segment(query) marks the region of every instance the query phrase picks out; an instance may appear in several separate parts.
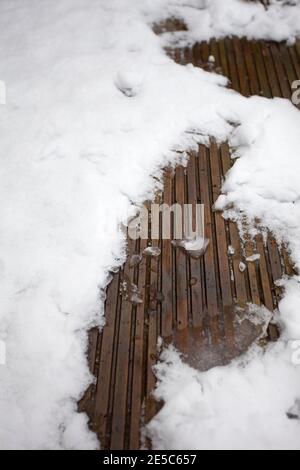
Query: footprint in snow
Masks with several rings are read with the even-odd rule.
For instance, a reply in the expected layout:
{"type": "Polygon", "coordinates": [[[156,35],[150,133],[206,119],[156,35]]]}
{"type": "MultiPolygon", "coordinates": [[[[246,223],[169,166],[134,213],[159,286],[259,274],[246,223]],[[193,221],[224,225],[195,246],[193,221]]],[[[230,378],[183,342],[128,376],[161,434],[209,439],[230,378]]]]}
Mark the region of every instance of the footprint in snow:
{"type": "Polygon", "coordinates": [[[118,74],[116,79],[115,81],[115,85],[125,96],[129,97],[133,97],[137,96],[140,92],[142,87],[142,82],[143,82],[142,78],[138,73],[132,72],[123,72],[118,74]]]}

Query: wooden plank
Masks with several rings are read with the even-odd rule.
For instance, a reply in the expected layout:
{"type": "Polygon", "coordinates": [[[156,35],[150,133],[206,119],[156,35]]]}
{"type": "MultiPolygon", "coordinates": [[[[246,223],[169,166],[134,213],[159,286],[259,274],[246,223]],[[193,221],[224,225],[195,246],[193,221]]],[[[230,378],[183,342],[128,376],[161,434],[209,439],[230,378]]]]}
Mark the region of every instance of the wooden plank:
{"type": "MultiPolygon", "coordinates": [[[[236,224],[230,221],[229,224],[230,239],[231,245],[235,251],[233,257],[232,255],[234,276],[235,282],[236,300],[239,307],[243,308],[247,305],[248,299],[246,285],[246,277],[245,272],[241,272],[240,268],[240,264],[243,259],[241,248],[241,244],[238,230],[236,224]]],[[[221,158],[223,169],[225,175],[230,167],[230,161],[229,150],[227,145],[223,145],[221,148],[221,158]]]]}
{"type": "Polygon", "coordinates": [[[255,237],[256,244],[256,248],[259,255],[260,253],[260,259],[259,266],[263,292],[264,298],[264,304],[268,310],[273,311],[274,307],[270,278],[267,263],[265,254],[265,250],[263,238],[261,234],[260,234],[255,237]]]}
{"type": "MultiPolygon", "coordinates": [[[[165,339],[171,339],[173,331],[173,304],[172,281],[172,246],[169,239],[162,239],[162,270],[163,274],[162,279],[162,285],[161,289],[163,298],[161,310],[162,336],[165,339]]],[[[164,183],[164,192],[163,201],[165,205],[171,208],[173,202],[172,199],[172,172],[170,168],[165,172],[164,183]]],[[[169,236],[167,232],[170,230],[170,236],[172,239],[172,222],[164,216],[162,217],[163,231],[167,237],[169,236]]]]}
{"type": "Polygon", "coordinates": [[[225,42],[224,40],[220,40],[218,41],[219,49],[220,59],[222,71],[225,76],[229,78],[230,78],[229,68],[227,60],[227,56],[226,51],[225,42]]]}
{"type": "MultiPolygon", "coordinates": [[[[176,334],[176,345],[182,354],[187,354],[188,348],[188,331],[187,331],[189,323],[188,298],[187,258],[186,253],[181,249],[176,248],[176,253],[176,325],[177,329],[176,334]]],[[[184,205],[186,200],[185,197],[185,169],[180,165],[176,170],[175,183],[176,187],[175,191],[176,203],[182,208],[182,238],[185,238],[184,229],[184,205]]]]}
{"type": "Polygon", "coordinates": [[[237,72],[239,78],[239,82],[240,86],[239,87],[240,91],[243,95],[248,97],[250,94],[250,90],[249,79],[243,53],[241,40],[237,38],[233,38],[232,40],[233,46],[233,52],[236,58],[237,72]]]}
{"type": "Polygon", "coordinates": [[[297,80],[300,80],[300,59],[297,54],[297,52],[295,46],[290,46],[288,49],[296,74],[297,80]]]}
{"type": "MultiPolygon", "coordinates": [[[[128,370],[130,346],[131,323],[133,306],[131,302],[122,298],[121,310],[120,327],[117,348],[117,360],[114,389],[115,394],[114,396],[112,420],[111,442],[110,447],[113,450],[124,450],[127,398],[128,376],[128,370]]],[[[124,271],[124,280],[130,282],[134,282],[133,271],[129,267],[129,263],[126,263],[124,271]]],[[[134,240],[129,240],[128,244],[129,248],[129,260],[134,253],[135,245],[134,240]]]]}
{"type": "Polygon", "coordinates": [[[287,99],[291,99],[291,87],[290,87],[288,79],[285,73],[282,61],[282,58],[277,44],[273,43],[270,48],[273,59],[277,77],[279,82],[282,97],[286,98],[287,99]]]}
{"type": "Polygon", "coordinates": [[[208,169],[209,162],[206,148],[200,145],[199,150],[199,176],[201,196],[201,201],[205,207],[205,235],[210,241],[204,257],[206,292],[208,319],[209,321],[212,344],[215,345],[220,342],[219,317],[218,305],[217,284],[214,255],[213,234],[211,208],[211,203],[209,191],[209,167],[208,169]]]}
{"type": "Polygon", "coordinates": [[[285,44],[280,44],[279,46],[279,50],[282,62],[284,69],[285,75],[287,79],[288,85],[288,91],[290,97],[291,95],[292,91],[292,85],[294,81],[298,78],[300,79],[300,77],[297,77],[295,70],[292,63],[288,48],[285,44]]]}
{"type": "MultiPolygon", "coordinates": [[[[143,380],[144,374],[143,369],[144,365],[143,361],[144,343],[145,308],[145,301],[146,275],[147,273],[146,258],[144,257],[138,269],[138,290],[142,293],[143,291],[143,302],[135,307],[135,323],[134,334],[132,340],[134,344],[133,374],[132,381],[131,401],[129,410],[130,422],[130,427],[129,448],[132,450],[136,450],[140,448],[140,427],[142,412],[142,407],[144,395],[143,392],[143,380]]],[[[147,240],[140,240],[140,249],[141,255],[147,246],[147,240]]]]}
{"type": "MultiPolygon", "coordinates": [[[[189,286],[191,297],[191,303],[192,323],[194,328],[203,328],[203,298],[201,272],[201,260],[194,259],[190,257],[189,261],[190,273],[189,279],[190,281],[189,286]]],[[[198,204],[197,183],[197,172],[196,157],[194,153],[191,153],[187,170],[188,186],[188,204],[191,204],[193,208],[192,225],[192,231],[196,232],[196,205],[198,204]]]]}
{"type": "Polygon", "coordinates": [[[242,49],[245,61],[247,73],[248,73],[249,81],[250,91],[252,95],[259,95],[260,93],[260,87],[256,72],[255,62],[250,43],[245,39],[243,39],[242,41],[241,39],[242,49]]]}
{"type": "MultiPolygon", "coordinates": [[[[152,394],[155,388],[156,380],[153,369],[157,361],[157,343],[159,331],[158,328],[158,300],[156,295],[150,299],[147,311],[147,324],[148,332],[147,330],[146,359],[146,403],[145,418],[147,423],[153,418],[157,410],[156,402],[153,397],[152,394]]],[[[153,288],[157,290],[159,282],[158,276],[159,266],[159,259],[153,256],[148,262],[150,263],[149,268],[149,285],[153,288]]],[[[152,246],[159,247],[159,240],[152,240],[152,246]]]]}
{"type": "Polygon", "coordinates": [[[266,41],[261,41],[260,43],[261,51],[266,67],[267,75],[269,84],[271,91],[273,97],[279,97],[281,96],[281,92],[278,80],[277,78],[273,60],[272,56],[270,52],[270,44],[265,42],[266,41]]]}
{"type": "Polygon", "coordinates": [[[235,90],[239,90],[239,77],[237,72],[237,68],[235,55],[234,53],[232,40],[227,38],[226,40],[225,38],[225,48],[227,56],[227,60],[229,67],[229,77],[231,81],[233,89],[235,90]]]}
{"type": "MultiPolygon", "coordinates": [[[[220,212],[215,212],[213,215],[215,222],[215,226],[217,250],[217,262],[219,271],[222,307],[224,323],[224,331],[226,346],[232,357],[233,357],[235,351],[234,338],[233,298],[232,293],[230,268],[228,254],[228,246],[226,232],[226,225],[222,215],[220,212]]],[[[219,158],[219,152],[216,143],[212,141],[209,152],[212,182],[212,202],[215,203],[220,195],[221,189],[221,168],[219,158]]]]}
{"type": "Polygon", "coordinates": [[[219,50],[217,41],[213,38],[210,43],[210,55],[212,55],[213,56],[215,60],[215,65],[217,69],[221,68],[221,64],[219,50]]]}
{"type": "MultiPolygon", "coordinates": [[[[275,283],[282,278],[283,272],[279,253],[277,244],[275,239],[273,236],[269,235],[267,245],[270,258],[271,268],[271,272],[274,284],[275,283]]],[[[278,292],[276,288],[275,290],[278,292]]]]}
{"type": "Polygon", "coordinates": [[[207,42],[202,42],[201,45],[200,49],[201,51],[201,58],[203,63],[206,64],[208,61],[210,54],[209,50],[209,46],[207,42]]]}
{"type": "Polygon", "coordinates": [[[201,44],[197,43],[193,46],[192,52],[193,62],[194,66],[199,67],[201,66],[201,54],[200,45],[201,44]]]}
{"type": "MultiPolygon", "coordinates": [[[[248,260],[247,264],[248,274],[250,286],[251,298],[252,303],[259,306],[261,305],[259,289],[258,281],[257,277],[256,272],[255,262],[249,262],[248,260]]],[[[245,250],[246,258],[252,257],[255,253],[254,250],[254,246],[253,242],[249,241],[248,240],[245,244],[245,250]]]]}
{"type": "Polygon", "coordinates": [[[253,41],[251,44],[252,52],[254,57],[256,68],[258,80],[260,88],[260,94],[264,96],[264,97],[271,98],[272,94],[269,85],[267,75],[263,58],[261,53],[259,41],[253,41]]]}
{"type": "Polygon", "coordinates": [[[112,383],[114,351],[115,345],[114,341],[118,326],[117,323],[117,311],[120,305],[119,288],[119,275],[115,275],[108,289],[106,302],[105,305],[105,317],[106,323],[102,332],[102,339],[100,355],[100,359],[95,398],[94,420],[97,425],[96,428],[103,447],[108,446],[108,442],[109,436],[107,435],[109,408],[109,399],[112,391],[111,387],[112,383]]]}

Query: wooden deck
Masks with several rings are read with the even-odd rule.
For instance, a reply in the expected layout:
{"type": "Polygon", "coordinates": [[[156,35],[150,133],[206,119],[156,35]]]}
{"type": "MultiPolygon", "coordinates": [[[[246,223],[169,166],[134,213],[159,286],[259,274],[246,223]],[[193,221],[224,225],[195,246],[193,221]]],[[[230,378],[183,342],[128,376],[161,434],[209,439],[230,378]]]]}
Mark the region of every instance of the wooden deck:
{"type": "MultiPolygon", "coordinates": [[[[246,311],[248,302],[258,305],[264,305],[271,311],[277,307],[281,292],[274,283],[285,273],[292,274],[293,268],[284,249],[279,249],[270,233],[266,245],[261,236],[257,236],[254,243],[249,241],[243,246],[236,224],[225,222],[220,213],[211,211],[212,205],[219,195],[222,180],[231,165],[228,145],[224,144],[219,149],[213,141],[208,149],[200,145],[198,153],[191,153],[187,168],[179,166],[174,172],[166,168],[162,200],[168,204],[205,203],[205,225],[206,235],[211,241],[204,256],[197,260],[172,245],[170,240],[128,241],[128,260],[122,271],[114,275],[107,292],[107,299],[105,307],[106,325],[100,334],[96,328],[90,332],[89,364],[97,381],[87,392],[80,405],[80,410],[89,413],[91,429],[97,432],[103,449],[139,449],[141,444],[140,427],[152,418],[159,408],[150,395],[155,386],[155,379],[152,369],[157,360],[157,341],[160,336],[167,342],[173,342],[184,355],[186,361],[201,370],[206,370],[214,366],[228,363],[231,359],[246,350],[253,341],[260,335],[261,331],[248,320],[238,321],[239,313],[246,311]],[[128,285],[137,285],[144,302],[134,306],[124,295],[124,279],[128,285]],[[149,246],[159,246],[161,256],[143,256],[144,249],[149,246]],[[244,259],[255,252],[260,254],[259,261],[248,263],[244,259]],[[240,262],[247,264],[247,269],[241,273],[240,262]],[[234,256],[228,253],[229,246],[234,246],[234,256]],[[136,258],[135,254],[141,254],[141,262],[135,263],[136,258]]],[[[230,78],[232,88],[247,96],[255,94],[270,97],[276,96],[291,99],[291,83],[300,77],[300,44],[289,46],[280,44],[233,39],[194,45],[192,49],[168,51],[175,60],[182,64],[191,62],[199,66],[222,73],[230,78]],[[208,59],[211,54],[216,58],[215,64],[209,64],[208,59]]],[[[269,326],[269,340],[276,340],[278,334],[275,326],[269,326]]]]}

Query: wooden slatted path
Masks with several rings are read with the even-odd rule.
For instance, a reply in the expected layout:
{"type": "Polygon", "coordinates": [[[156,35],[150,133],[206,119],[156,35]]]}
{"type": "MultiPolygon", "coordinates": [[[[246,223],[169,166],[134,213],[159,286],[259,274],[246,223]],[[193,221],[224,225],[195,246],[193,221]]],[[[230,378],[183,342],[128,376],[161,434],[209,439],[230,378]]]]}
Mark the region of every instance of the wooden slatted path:
{"type": "MultiPolygon", "coordinates": [[[[152,368],[157,361],[157,341],[160,336],[167,343],[173,342],[189,363],[201,370],[228,363],[231,359],[246,350],[262,331],[248,320],[237,321],[241,312],[247,311],[247,304],[265,305],[271,311],[277,307],[281,292],[275,284],[284,272],[293,274],[286,249],[278,247],[271,233],[265,244],[261,235],[242,245],[237,227],[233,222],[225,222],[221,214],[211,209],[219,195],[222,181],[231,165],[229,147],[224,143],[220,148],[212,141],[209,148],[200,145],[198,152],[191,153],[187,167],[178,166],[175,171],[166,168],[164,179],[164,191],[161,202],[168,204],[205,203],[205,235],[211,241],[204,256],[199,259],[192,258],[172,244],[170,240],[128,240],[128,260],[122,270],[114,275],[108,288],[105,308],[106,324],[101,334],[96,328],[90,332],[89,360],[96,382],[87,392],[80,404],[80,410],[89,413],[91,429],[97,432],[103,449],[139,449],[141,444],[141,427],[153,417],[159,407],[150,396],[156,384],[152,368]],[[143,303],[133,303],[128,300],[128,287],[136,286],[143,299],[143,303]],[[160,247],[161,256],[144,256],[146,246],[160,247]],[[254,263],[247,263],[245,258],[259,252],[261,258],[254,263]],[[241,261],[248,267],[243,273],[240,268],[241,261]],[[229,254],[229,246],[234,247],[234,255],[229,254]]],[[[189,63],[222,73],[230,78],[232,88],[246,96],[254,95],[291,98],[291,83],[300,77],[300,43],[292,46],[260,41],[249,41],[232,38],[196,45],[192,48],[167,51],[179,64],[189,63]],[[212,54],[215,59],[215,63],[207,62],[212,54]]],[[[276,340],[278,333],[272,324],[269,328],[269,340],[276,340]]],[[[177,21],[173,29],[183,28],[182,24],[177,21]]]]}

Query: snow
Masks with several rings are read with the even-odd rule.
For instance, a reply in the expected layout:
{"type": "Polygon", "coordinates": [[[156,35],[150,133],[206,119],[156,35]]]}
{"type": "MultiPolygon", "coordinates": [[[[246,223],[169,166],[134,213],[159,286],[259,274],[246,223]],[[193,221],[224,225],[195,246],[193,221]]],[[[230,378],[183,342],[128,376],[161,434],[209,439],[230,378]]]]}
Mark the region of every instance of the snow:
{"type": "MultiPolygon", "coordinates": [[[[181,31],[170,33],[165,33],[164,38],[167,42],[178,43],[191,43],[210,39],[214,37],[237,36],[245,36],[251,39],[269,39],[278,41],[287,40],[292,43],[300,34],[300,19],[299,0],[288,1],[284,0],[271,0],[267,10],[260,1],[256,2],[240,0],[166,0],[164,7],[164,17],[167,18],[171,16],[181,18],[187,27],[188,31],[181,31]]],[[[153,0],[154,4],[161,5],[161,0],[153,0]]],[[[157,8],[157,17],[161,17],[161,10],[157,8]]]]}
{"type": "Polygon", "coordinates": [[[210,240],[200,236],[197,236],[191,239],[190,238],[182,240],[175,240],[171,243],[176,247],[178,247],[182,248],[186,251],[188,255],[195,259],[198,259],[204,255],[210,242],[210,240]]]}
{"type": "MultiPolygon", "coordinates": [[[[162,50],[166,42],[194,40],[233,33],[293,40],[299,32],[299,7],[282,6],[282,2],[274,2],[267,12],[261,6],[236,0],[203,2],[194,0],[61,0],[3,0],[0,4],[0,77],[6,91],[6,104],[0,104],[0,212],[1,216],[0,247],[1,306],[0,341],[5,342],[6,364],[0,366],[0,448],[7,449],[94,449],[100,445],[87,426],[87,416],[77,413],[77,402],[91,381],[86,359],[87,331],[92,325],[103,325],[104,290],[110,278],[109,272],[118,269],[125,257],[125,238],[120,226],[134,214],[137,206],[154,193],[156,183],[152,176],[160,174],[160,169],[169,162],[176,163],[179,149],[186,150],[198,140],[205,144],[212,135],[220,142],[230,138],[240,157],[224,185],[224,195],[218,204],[224,208],[231,202],[251,218],[258,215],[279,236],[288,238],[296,265],[300,261],[298,160],[297,131],[300,119],[298,111],[282,100],[245,99],[225,88],[227,79],[190,66],[182,67],[172,62],[162,50]],[[189,32],[158,37],[152,32],[151,23],[171,15],[181,15],[189,28],[189,32]],[[283,167],[279,151],[288,147],[283,167]]],[[[255,443],[261,435],[264,444],[276,446],[283,435],[290,438],[290,447],[296,442],[299,423],[286,420],[284,412],[293,406],[299,390],[297,370],[290,366],[283,340],[263,356],[258,352],[245,368],[232,366],[200,376],[209,389],[203,400],[197,373],[183,364],[175,352],[171,351],[175,363],[167,368],[158,393],[167,403],[152,425],[153,438],[158,447],[183,446],[191,437],[190,446],[204,445],[202,413],[213,417],[207,430],[215,447],[223,436],[242,439],[254,422],[255,443]],[[238,406],[242,416],[237,413],[227,419],[244,389],[245,395],[238,406]],[[220,399],[221,382],[225,390],[231,388],[235,392],[220,399]],[[268,420],[261,419],[264,408],[273,432],[267,433],[268,420]],[[277,380],[278,392],[267,397],[277,380]],[[169,427],[173,421],[185,434],[169,427]],[[253,378],[260,381],[257,389],[253,378]],[[251,403],[248,414],[247,397],[251,403]],[[277,411],[272,415],[272,403],[277,411]]],[[[286,296],[280,306],[285,338],[300,338],[297,308],[300,299],[298,281],[286,280],[286,296]]]]}
{"type": "Polygon", "coordinates": [[[253,254],[253,255],[246,258],[246,261],[252,263],[258,261],[260,258],[260,254],[253,254]]]}
{"type": "Polygon", "coordinates": [[[160,412],[151,423],[148,429],[156,449],[211,450],[226,450],[299,449],[299,420],[287,419],[287,413],[295,407],[295,395],[300,396],[299,368],[291,365],[291,353],[282,342],[270,345],[265,355],[259,347],[255,347],[243,358],[234,362],[229,366],[216,368],[204,373],[199,372],[182,362],[178,353],[172,348],[164,351],[161,362],[156,368],[159,384],[155,394],[156,398],[166,403],[160,412]]]}

